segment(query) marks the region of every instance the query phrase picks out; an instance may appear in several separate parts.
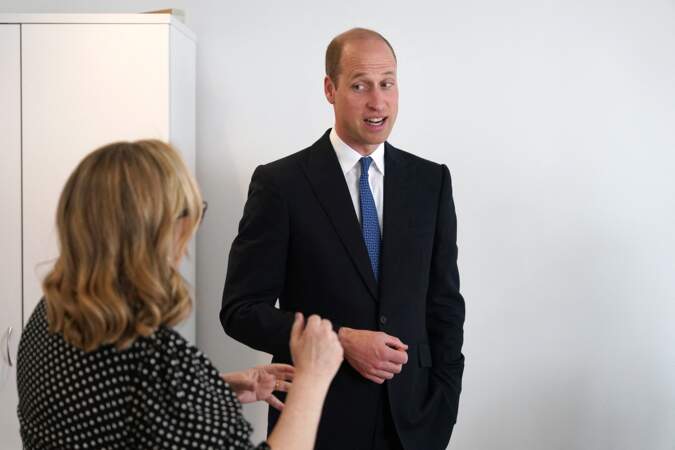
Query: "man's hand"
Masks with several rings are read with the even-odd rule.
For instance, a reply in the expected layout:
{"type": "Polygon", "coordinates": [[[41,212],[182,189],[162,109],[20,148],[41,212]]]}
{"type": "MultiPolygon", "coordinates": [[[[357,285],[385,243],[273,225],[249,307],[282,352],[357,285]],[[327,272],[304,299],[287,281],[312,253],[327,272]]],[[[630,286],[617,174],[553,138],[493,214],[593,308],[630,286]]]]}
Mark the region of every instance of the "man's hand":
{"type": "Polygon", "coordinates": [[[364,377],[376,383],[381,384],[386,380],[392,379],[395,375],[401,372],[403,364],[407,363],[408,359],[407,351],[408,347],[397,338],[386,333],[367,330],[359,330],[342,327],[339,331],[339,339],[344,349],[344,356],[348,363],[364,377]]]}
{"type": "Polygon", "coordinates": [[[270,364],[252,368],[239,372],[225,373],[221,374],[221,378],[228,383],[234,391],[241,403],[248,403],[263,400],[278,410],[282,410],[284,405],[277,397],[273,395],[273,391],[287,392],[290,388],[295,370],[292,366],[284,364],[270,364]]]}

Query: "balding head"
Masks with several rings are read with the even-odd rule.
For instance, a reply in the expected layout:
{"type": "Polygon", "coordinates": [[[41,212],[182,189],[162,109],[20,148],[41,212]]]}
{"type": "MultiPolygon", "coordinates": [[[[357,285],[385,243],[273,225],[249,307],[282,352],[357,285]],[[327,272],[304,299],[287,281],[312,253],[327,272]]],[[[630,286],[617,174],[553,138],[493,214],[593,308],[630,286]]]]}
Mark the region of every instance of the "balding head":
{"type": "Polygon", "coordinates": [[[389,42],[380,34],[372,30],[361,28],[353,28],[335,37],[330,43],[327,48],[325,62],[326,70],[326,74],[337,86],[337,79],[340,73],[340,62],[344,47],[351,42],[361,40],[379,40],[385,43],[391,51],[395,61],[397,59],[393,48],[389,42]]]}
{"type": "Polygon", "coordinates": [[[335,115],[335,131],[342,141],[363,156],[371,153],[388,138],[396,119],[398,108],[397,62],[390,44],[379,34],[371,30],[353,29],[336,37],[329,46],[327,51],[326,66],[327,73],[324,79],[324,92],[327,100],[333,106],[335,115]]]}

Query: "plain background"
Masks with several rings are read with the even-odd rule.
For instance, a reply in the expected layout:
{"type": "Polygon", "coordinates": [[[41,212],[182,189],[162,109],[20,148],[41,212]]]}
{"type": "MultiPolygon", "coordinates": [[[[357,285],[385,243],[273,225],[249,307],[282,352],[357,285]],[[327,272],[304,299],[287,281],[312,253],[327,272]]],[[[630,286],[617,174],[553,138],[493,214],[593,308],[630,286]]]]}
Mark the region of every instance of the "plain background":
{"type": "MultiPolygon", "coordinates": [[[[362,2],[354,0],[332,1],[72,1],[2,0],[0,12],[137,12],[170,7],[184,9],[187,24],[198,36],[197,99],[197,175],[210,209],[197,238],[198,344],[223,371],[239,369],[270,360],[225,337],[217,318],[229,247],[235,235],[253,168],[308,146],[332,124],[332,111],[322,94],[323,54],[332,36],[356,25],[382,31],[396,49],[399,62],[400,114],[390,141],[396,146],[450,166],[459,221],[460,270],[467,309],[465,354],[467,361],[458,423],[449,449],[458,450],[493,449],[675,450],[675,176],[675,3],[671,0],[515,0],[362,2]]],[[[256,429],[255,439],[263,438],[266,410],[263,404],[244,408],[256,429]]]]}

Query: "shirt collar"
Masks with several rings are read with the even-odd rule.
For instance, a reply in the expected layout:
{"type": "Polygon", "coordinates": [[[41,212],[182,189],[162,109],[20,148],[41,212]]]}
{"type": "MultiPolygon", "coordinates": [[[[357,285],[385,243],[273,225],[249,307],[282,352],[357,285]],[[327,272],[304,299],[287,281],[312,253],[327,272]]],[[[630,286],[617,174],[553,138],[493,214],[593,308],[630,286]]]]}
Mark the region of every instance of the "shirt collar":
{"type": "MultiPolygon", "coordinates": [[[[353,169],[355,165],[359,163],[362,155],[345,143],[338,135],[333,127],[329,135],[331,143],[335,151],[342,170],[345,175],[353,169]]],[[[373,166],[384,176],[384,143],[382,143],[369,155],[373,160],[373,166]]]]}

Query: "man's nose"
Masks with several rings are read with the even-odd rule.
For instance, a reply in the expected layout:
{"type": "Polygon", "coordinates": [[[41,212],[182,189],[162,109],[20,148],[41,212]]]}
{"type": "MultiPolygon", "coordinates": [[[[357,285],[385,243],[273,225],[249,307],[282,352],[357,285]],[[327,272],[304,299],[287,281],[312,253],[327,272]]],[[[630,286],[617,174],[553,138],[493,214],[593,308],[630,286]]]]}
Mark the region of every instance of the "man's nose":
{"type": "Polygon", "coordinates": [[[384,110],[386,106],[386,102],[384,94],[379,88],[372,90],[368,99],[367,106],[368,108],[379,112],[384,110]]]}

